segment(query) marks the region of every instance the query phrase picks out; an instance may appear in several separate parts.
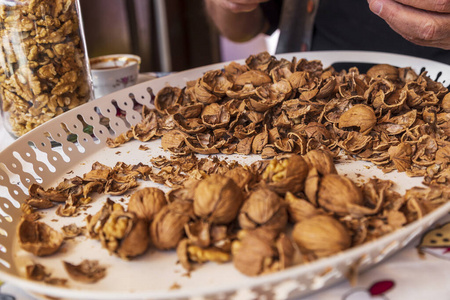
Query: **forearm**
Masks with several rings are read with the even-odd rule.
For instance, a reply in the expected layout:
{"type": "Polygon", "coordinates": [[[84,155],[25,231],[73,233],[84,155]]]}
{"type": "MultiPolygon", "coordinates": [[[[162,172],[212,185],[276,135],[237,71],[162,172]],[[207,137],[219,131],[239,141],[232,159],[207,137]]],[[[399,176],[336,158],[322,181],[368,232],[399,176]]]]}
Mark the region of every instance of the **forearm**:
{"type": "Polygon", "coordinates": [[[261,9],[258,5],[255,9],[248,11],[234,11],[228,8],[223,7],[214,0],[205,0],[206,9],[211,19],[223,36],[233,41],[240,42],[248,41],[260,33],[266,31],[268,24],[263,14],[261,9]]]}

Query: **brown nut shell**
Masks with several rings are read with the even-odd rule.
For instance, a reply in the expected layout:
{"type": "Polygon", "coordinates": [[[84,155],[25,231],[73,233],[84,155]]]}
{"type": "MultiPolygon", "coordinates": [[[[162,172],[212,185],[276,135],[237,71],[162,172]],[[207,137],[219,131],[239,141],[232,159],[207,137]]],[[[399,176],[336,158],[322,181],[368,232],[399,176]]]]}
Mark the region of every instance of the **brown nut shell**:
{"type": "Polygon", "coordinates": [[[176,248],[178,243],[185,235],[185,226],[192,217],[192,203],[189,201],[175,201],[163,207],[156,215],[150,227],[150,233],[152,244],[157,248],[161,250],[174,249],[176,248]]]}
{"type": "Polygon", "coordinates": [[[239,240],[234,241],[232,245],[233,263],[237,270],[246,275],[251,276],[255,276],[264,272],[268,266],[264,264],[265,260],[267,264],[272,264],[272,257],[276,256],[276,250],[274,246],[274,240],[276,239],[269,234],[265,234],[264,230],[259,229],[255,231],[242,231],[238,234],[239,240]]]}
{"type": "Polygon", "coordinates": [[[148,222],[142,219],[136,218],[133,223],[133,227],[129,233],[121,242],[119,248],[115,251],[120,257],[125,259],[132,258],[139,255],[143,254],[147,249],[149,245],[150,240],[149,233],[149,229],[148,222]]]}
{"type": "Polygon", "coordinates": [[[283,202],[283,199],[274,192],[266,188],[261,188],[252,192],[249,197],[244,203],[240,211],[238,219],[240,226],[244,229],[254,229],[258,227],[263,227],[274,231],[278,233],[284,229],[288,220],[286,208],[283,202]]]}
{"type": "Polygon", "coordinates": [[[268,188],[283,196],[287,191],[294,193],[304,190],[304,182],[308,173],[308,166],[305,160],[300,155],[290,155],[272,159],[264,171],[263,178],[267,184],[268,188]]]}
{"type": "Polygon", "coordinates": [[[58,251],[62,244],[64,239],[63,235],[52,228],[48,225],[42,222],[36,221],[31,221],[24,219],[19,223],[18,230],[19,243],[21,248],[38,256],[45,256],[50,255],[58,251]]]}
{"type": "Polygon", "coordinates": [[[313,167],[317,169],[318,173],[322,175],[329,174],[338,174],[334,163],[332,154],[328,151],[320,149],[315,149],[306,153],[303,157],[307,164],[309,169],[313,168],[313,167]]]}
{"type": "Polygon", "coordinates": [[[442,100],[442,102],[441,106],[444,111],[448,113],[450,113],[450,93],[447,93],[442,100]]]}
{"type": "Polygon", "coordinates": [[[335,174],[329,174],[324,176],[320,181],[317,197],[318,204],[326,210],[339,214],[347,214],[349,205],[356,205],[363,206],[363,195],[361,189],[351,180],[347,177],[335,174]]]}
{"type": "Polygon", "coordinates": [[[319,258],[332,255],[348,248],[351,246],[351,236],[347,230],[339,221],[332,217],[327,215],[317,215],[297,223],[294,227],[292,235],[294,240],[299,247],[302,253],[310,253],[319,258]]]}
{"type": "Polygon", "coordinates": [[[144,219],[150,222],[154,217],[161,209],[161,208],[167,204],[164,192],[160,189],[151,187],[147,187],[137,191],[132,194],[129,201],[128,206],[128,211],[136,214],[138,218],[144,219]]]}
{"type": "Polygon", "coordinates": [[[372,67],[367,71],[367,75],[370,77],[374,78],[378,77],[387,79],[393,81],[397,80],[399,77],[399,70],[397,67],[387,64],[379,64],[372,67]]]}
{"type": "Polygon", "coordinates": [[[368,134],[377,123],[377,118],[373,109],[367,105],[361,104],[357,104],[352,107],[341,115],[339,119],[339,128],[355,127],[359,128],[359,132],[363,134],[368,134]]]}
{"type": "Polygon", "coordinates": [[[213,174],[199,183],[195,189],[193,207],[195,215],[214,224],[226,224],[234,220],[237,215],[243,201],[243,192],[239,187],[232,179],[222,175],[217,174],[213,174]]]}

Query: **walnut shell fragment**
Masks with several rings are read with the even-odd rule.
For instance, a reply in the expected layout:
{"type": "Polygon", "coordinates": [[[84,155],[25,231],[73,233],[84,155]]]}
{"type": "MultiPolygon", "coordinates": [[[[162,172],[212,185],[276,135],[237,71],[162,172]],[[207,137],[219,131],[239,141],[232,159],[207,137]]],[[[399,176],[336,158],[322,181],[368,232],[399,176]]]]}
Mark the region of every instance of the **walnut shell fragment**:
{"type": "Polygon", "coordinates": [[[36,221],[31,221],[24,219],[22,219],[18,227],[18,234],[20,247],[25,250],[32,253],[37,256],[45,256],[53,254],[59,250],[64,240],[64,236],[60,233],[52,228],[48,225],[42,222],[36,221]]]}
{"type": "Polygon", "coordinates": [[[167,114],[167,110],[171,109],[172,107],[176,105],[181,101],[181,97],[182,91],[180,88],[174,87],[165,87],[159,91],[156,96],[154,101],[156,110],[160,113],[163,114],[167,114]]]}
{"type": "Polygon", "coordinates": [[[251,70],[237,76],[236,80],[235,80],[234,84],[239,86],[243,86],[247,84],[251,84],[256,87],[273,82],[269,75],[261,71],[255,70],[251,70]]]}
{"type": "Polygon", "coordinates": [[[387,79],[393,81],[397,80],[399,77],[399,71],[397,67],[387,64],[379,64],[372,67],[367,71],[367,75],[370,77],[375,78],[379,77],[385,79],[387,79]]]}
{"type": "Polygon", "coordinates": [[[66,286],[67,280],[68,279],[53,277],[51,273],[47,270],[45,266],[41,264],[36,264],[32,263],[34,264],[28,265],[26,267],[26,277],[31,280],[44,282],[44,283],[56,286],[62,286],[62,287],[66,286]]]}
{"type": "Polygon", "coordinates": [[[102,279],[106,276],[106,268],[100,265],[98,261],[84,260],[80,264],[76,265],[65,261],[63,261],[64,268],[69,275],[71,279],[84,283],[93,283],[97,282],[102,279]]]}
{"type": "Polygon", "coordinates": [[[66,225],[61,228],[63,234],[65,239],[69,239],[74,238],[81,235],[84,232],[85,228],[79,227],[76,224],[72,223],[73,224],[66,225]]]}

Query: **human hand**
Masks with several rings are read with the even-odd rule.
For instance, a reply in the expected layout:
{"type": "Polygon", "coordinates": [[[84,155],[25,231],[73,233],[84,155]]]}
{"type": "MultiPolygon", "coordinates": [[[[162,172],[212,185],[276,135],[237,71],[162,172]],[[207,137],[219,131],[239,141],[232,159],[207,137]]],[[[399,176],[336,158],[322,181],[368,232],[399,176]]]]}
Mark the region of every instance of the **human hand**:
{"type": "Polygon", "coordinates": [[[390,26],[394,30],[406,39],[418,45],[440,48],[450,50],[450,0],[368,0],[369,6],[372,12],[384,19],[390,26]]]}
{"type": "Polygon", "coordinates": [[[254,10],[258,7],[260,3],[269,1],[267,0],[210,0],[216,3],[216,5],[217,5],[230,11],[234,13],[236,13],[249,12],[254,10]]]}

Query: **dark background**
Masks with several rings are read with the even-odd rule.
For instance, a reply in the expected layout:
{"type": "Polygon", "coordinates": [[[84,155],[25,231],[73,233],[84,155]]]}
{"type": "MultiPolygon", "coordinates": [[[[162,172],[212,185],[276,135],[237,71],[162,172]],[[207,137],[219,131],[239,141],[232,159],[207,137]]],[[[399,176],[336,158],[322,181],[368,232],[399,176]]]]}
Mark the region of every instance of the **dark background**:
{"type": "MultiPolygon", "coordinates": [[[[161,71],[161,66],[155,22],[154,4],[152,0],[80,0],[82,14],[89,57],[95,57],[101,55],[120,53],[130,53],[138,55],[142,58],[141,72],[156,72],[161,71]]],[[[179,71],[218,62],[220,61],[219,35],[206,16],[202,0],[165,0],[167,15],[172,67],[170,71],[179,71]]]]}

